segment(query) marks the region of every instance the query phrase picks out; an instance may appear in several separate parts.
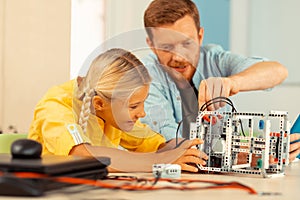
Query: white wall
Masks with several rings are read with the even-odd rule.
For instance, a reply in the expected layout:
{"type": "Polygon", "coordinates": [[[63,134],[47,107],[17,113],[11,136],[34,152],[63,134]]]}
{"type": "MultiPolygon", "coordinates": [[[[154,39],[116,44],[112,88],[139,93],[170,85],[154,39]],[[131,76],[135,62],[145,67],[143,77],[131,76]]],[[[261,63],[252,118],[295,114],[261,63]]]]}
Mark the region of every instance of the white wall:
{"type": "Polygon", "coordinates": [[[143,18],[144,12],[147,7],[152,0],[106,0],[105,25],[105,39],[103,42],[103,48],[106,49],[116,47],[123,48],[132,51],[137,57],[141,58],[148,54],[151,51],[146,43],[146,31],[145,33],[143,18]]]}
{"type": "Polygon", "coordinates": [[[300,85],[285,84],[280,85],[274,88],[270,91],[260,91],[248,92],[240,93],[232,98],[236,106],[238,111],[249,112],[247,111],[259,112],[263,112],[267,113],[271,110],[288,111],[289,115],[289,119],[293,122],[300,113],[299,103],[300,95],[300,85]]]}
{"type": "Polygon", "coordinates": [[[92,51],[96,48],[103,42],[104,38],[104,29],[105,13],[106,7],[105,0],[72,0],[71,33],[71,61],[70,77],[71,79],[75,78],[78,74],[85,60],[92,51]]]}
{"type": "Polygon", "coordinates": [[[278,60],[288,68],[290,73],[286,81],[288,83],[296,83],[300,84],[300,72],[299,61],[300,31],[299,23],[300,15],[299,9],[300,7],[300,1],[298,0],[259,0],[251,0],[250,7],[250,16],[249,25],[250,29],[249,46],[250,54],[256,54],[264,56],[268,58],[278,60]]]}
{"type": "MultiPolygon", "coordinates": [[[[3,52],[4,48],[3,45],[4,35],[2,31],[0,31],[0,130],[1,132],[3,128],[3,115],[1,113],[3,113],[3,86],[3,81],[4,77],[2,65],[3,61],[3,52]]],[[[3,30],[4,26],[4,0],[0,0],[0,30],[3,30]]]]}
{"type": "Polygon", "coordinates": [[[108,39],[122,33],[137,29],[143,29],[144,25],[143,24],[143,17],[144,11],[151,1],[152,0],[107,0],[106,3],[107,4],[106,11],[106,23],[105,38],[108,39]]]}
{"type": "Polygon", "coordinates": [[[64,82],[69,78],[70,54],[70,29],[71,5],[70,1],[52,0],[28,0],[24,1],[14,0],[1,0],[0,3],[0,21],[0,46],[0,72],[1,103],[0,112],[0,127],[6,132],[11,124],[20,132],[28,132],[29,125],[33,116],[33,109],[38,101],[50,86],[64,82]]]}
{"type": "Polygon", "coordinates": [[[288,111],[290,120],[293,122],[300,112],[299,100],[300,98],[300,69],[298,66],[298,49],[300,45],[300,40],[299,36],[300,30],[300,26],[297,25],[300,18],[300,13],[297,11],[300,6],[300,1],[294,0],[277,1],[271,0],[231,0],[231,36],[230,40],[231,44],[231,51],[237,53],[241,53],[245,55],[260,55],[283,63],[288,69],[290,74],[293,78],[274,88],[270,91],[262,91],[239,93],[233,99],[239,111],[258,111],[267,112],[271,110],[281,110],[288,111]]]}

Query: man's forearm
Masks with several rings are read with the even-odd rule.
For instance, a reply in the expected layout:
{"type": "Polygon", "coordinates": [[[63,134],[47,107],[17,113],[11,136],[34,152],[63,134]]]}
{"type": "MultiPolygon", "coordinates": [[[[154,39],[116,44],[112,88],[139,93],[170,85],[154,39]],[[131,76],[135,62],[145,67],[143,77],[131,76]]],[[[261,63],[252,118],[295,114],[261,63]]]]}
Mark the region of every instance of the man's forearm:
{"type": "Polygon", "coordinates": [[[258,90],[265,90],[263,89],[271,88],[283,82],[286,78],[288,74],[287,70],[284,66],[277,62],[267,61],[263,61],[265,62],[260,62],[253,65],[247,69],[237,74],[233,75],[229,77],[234,83],[234,90],[237,90],[237,92],[245,91],[258,90]]]}

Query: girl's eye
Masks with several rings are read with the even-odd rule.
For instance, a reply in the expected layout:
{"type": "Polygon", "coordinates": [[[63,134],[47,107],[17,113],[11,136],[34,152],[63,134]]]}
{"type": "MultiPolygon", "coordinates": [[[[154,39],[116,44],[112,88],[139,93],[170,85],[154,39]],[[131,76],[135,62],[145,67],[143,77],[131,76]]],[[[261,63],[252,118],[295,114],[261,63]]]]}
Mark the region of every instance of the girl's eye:
{"type": "Polygon", "coordinates": [[[130,109],[136,109],[138,107],[136,106],[130,106],[130,109]]]}

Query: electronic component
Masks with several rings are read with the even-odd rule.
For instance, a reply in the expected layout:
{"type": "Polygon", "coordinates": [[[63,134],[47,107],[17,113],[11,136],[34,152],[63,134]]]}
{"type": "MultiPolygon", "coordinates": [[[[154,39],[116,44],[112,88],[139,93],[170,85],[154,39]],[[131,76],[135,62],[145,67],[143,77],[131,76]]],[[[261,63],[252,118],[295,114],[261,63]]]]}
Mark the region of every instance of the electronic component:
{"type": "Polygon", "coordinates": [[[152,168],[153,176],[157,178],[179,178],[181,175],[181,166],[177,164],[153,164],[152,168]]]}
{"type": "Polygon", "coordinates": [[[251,174],[261,175],[265,177],[284,174],[285,167],[289,161],[289,147],[290,125],[287,112],[279,111],[272,111],[267,115],[263,113],[251,112],[232,112],[200,111],[195,123],[192,123],[190,133],[190,139],[198,138],[203,139],[204,143],[196,147],[208,155],[208,159],[205,166],[198,166],[201,171],[212,172],[232,173],[251,174]]]}

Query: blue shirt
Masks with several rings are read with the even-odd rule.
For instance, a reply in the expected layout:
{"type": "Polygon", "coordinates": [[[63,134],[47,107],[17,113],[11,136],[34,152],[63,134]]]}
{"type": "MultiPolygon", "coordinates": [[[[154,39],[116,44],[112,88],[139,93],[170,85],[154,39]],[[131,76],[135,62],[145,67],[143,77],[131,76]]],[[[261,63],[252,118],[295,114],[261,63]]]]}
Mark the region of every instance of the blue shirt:
{"type": "MultiPolygon", "coordinates": [[[[148,124],[153,130],[162,134],[168,140],[175,138],[179,122],[182,120],[182,111],[180,94],[172,78],[160,67],[159,62],[155,54],[152,53],[145,57],[142,61],[147,68],[152,78],[152,82],[150,86],[149,95],[145,102],[145,107],[146,117],[140,119],[142,122],[148,124]]],[[[225,50],[219,45],[210,44],[201,47],[198,65],[192,80],[196,88],[198,88],[201,81],[210,77],[227,77],[242,71],[256,63],[264,60],[263,58],[253,57],[246,57],[241,55],[237,55],[225,50]]]]}

